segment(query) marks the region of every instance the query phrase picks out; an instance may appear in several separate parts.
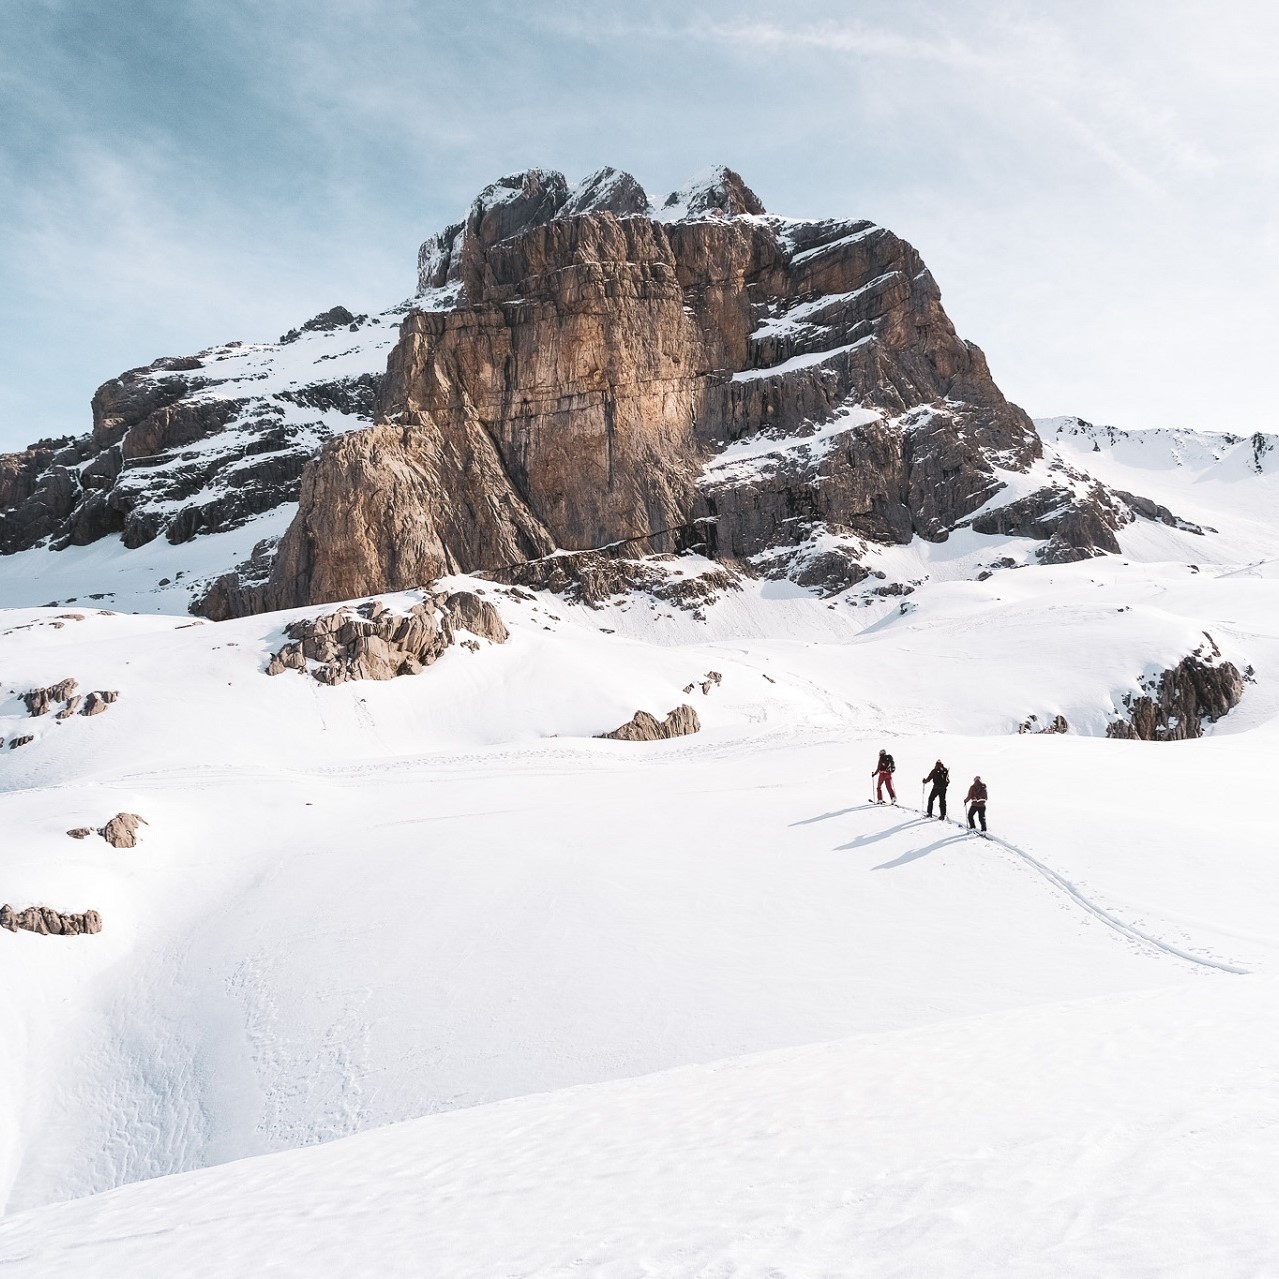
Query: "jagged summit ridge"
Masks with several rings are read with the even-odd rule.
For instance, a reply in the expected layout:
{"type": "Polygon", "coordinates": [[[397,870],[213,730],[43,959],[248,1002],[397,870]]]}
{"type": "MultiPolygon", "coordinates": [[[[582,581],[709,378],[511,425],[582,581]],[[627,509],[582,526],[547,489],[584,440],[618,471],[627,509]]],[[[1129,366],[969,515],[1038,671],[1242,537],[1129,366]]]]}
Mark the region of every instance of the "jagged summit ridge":
{"type": "Polygon", "coordinates": [[[700,173],[666,199],[658,212],[642,186],[631,174],[605,165],[571,187],[561,172],[536,168],[502,177],[478,192],[465,217],[427,238],[419,250],[418,294],[462,279],[464,247],[470,239],[482,250],[555,219],[602,212],[623,216],[651,216],[670,221],[687,218],[764,213],[764,205],[736,171],[719,164],[700,173]]]}

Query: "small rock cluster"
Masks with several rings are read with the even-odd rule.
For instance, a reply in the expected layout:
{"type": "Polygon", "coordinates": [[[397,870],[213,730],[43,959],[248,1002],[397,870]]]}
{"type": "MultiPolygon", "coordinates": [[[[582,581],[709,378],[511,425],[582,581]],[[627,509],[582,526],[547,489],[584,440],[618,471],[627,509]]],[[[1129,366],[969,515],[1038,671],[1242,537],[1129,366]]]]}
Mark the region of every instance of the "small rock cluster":
{"type": "Polygon", "coordinates": [[[1018,734],[1066,734],[1069,730],[1068,722],[1063,715],[1057,714],[1041,722],[1035,714],[1031,714],[1018,725],[1018,734]]]}
{"type": "Polygon", "coordinates": [[[309,674],[320,683],[332,685],[360,679],[382,680],[416,674],[432,664],[455,640],[457,630],[497,643],[505,643],[509,634],[496,608],[472,592],[456,592],[448,595],[428,596],[405,614],[395,613],[379,600],[290,624],[285,633],[292,642],[283,646],[269,661],[265,673],[275,676],[291,670],[309,674]]]}
{"type": "Polygon", "coordinates": [[[23,694],[22,699],[30,716],[37,717],[48,713],[55,704],[62,704],[56,715],[56,719],[66,719],[77,713],[89,716],[99,714],[118,699],[119,693],[114,690],[95,690],[83,696],[76,692],[78,685],[76,679],[68,677],[58,683],[45,688],[33,689],[23,694]]]}
{"type": "Polygon", "coordinates": [[[95,934],[101,931],[102,924],[99,913],[91,909],[81,913],[64,914],[46,906],[32,906],[18,911],[7,903],[0,906],[0,927],[12,931],[24,930],[47,935],[72,935],[95,934]]]}
{"type": "Polygon", "coordinates": [[[668,713],[664,720],[659,720],[647,711],[638,710],[631,720],[614,730],[598,735],[606,739],[634,742],[664,740],[695,733],[700,730],[700,720],[694,708],[687,704],[681,704],[668,713]]]}
{"type": "Polygon", "coordinates": [[[700,681],[695,681],[685,686],[682,691],[686,694],[691,693],[699,684],[704,695],[709,695],[712,688],[720,685],[722,681],[722,674],[711,669],[700,681]]]}
{"type": "Polygon", "coordinates": [[[1143,695],[1125,695],[1123,711],[1127,716],[1111,723],[1106,730],[1109,738],[1151,741],[1192,740],[1202,736],[1204,722],[1212,723],[1225,715],[1238,704],[1243,692],[1245,677],[1232,662],[1219,660],[1221,652],[1211,635],[1205,632],[1206,643],[1157,676],[1142,681],[1143,695]]]}
{"type": "MultiPolygon", "coordinates": [[[[60,706],[55,715],[55,720],[64,721],[75,715],[94,716],[106,710],[107,706],[117,701],[120,694],[115,690],[94,690],[83,696],[77,692],[77,680],[69,677],[51,686],[34,689],[21,695],[30,717],[39,717],[48,713],[56,706],[60,706]]],[[[12,749],[28,744],[36,739],[33,735],[20,735],[9,740],[8,747],[12,749]]],[[[0,745],[5,744],[0,737],[0,745]]]]}

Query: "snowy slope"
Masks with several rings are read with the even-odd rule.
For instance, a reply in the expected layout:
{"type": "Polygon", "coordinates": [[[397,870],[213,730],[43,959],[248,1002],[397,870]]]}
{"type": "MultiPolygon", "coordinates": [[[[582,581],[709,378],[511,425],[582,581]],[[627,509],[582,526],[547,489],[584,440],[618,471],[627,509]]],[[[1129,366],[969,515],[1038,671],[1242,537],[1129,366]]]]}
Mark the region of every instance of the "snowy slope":
{"type": "MultiPolygon", "coordinates": [[[[1228,476],[1232,444],[1077,444],[1061,432],[1065,455],[1220,532],[1203,536],[1145,523],[1133,552],[1065,566],[1006,569],[977,582],[995,540],[968,533],[879,552],[916,591],[876,597],[872,582],[827,600],[787,582],[745,581],[693,613],[641,592],[596,609],[472,579],[512,629],[508,644],[452,649],[418,677],[331,687],[262,670],[295,613],[199,624],[136,577],[136,615],[89,601],[120,561],[96,546],[62,582],[77,604],[0,613],[0,738],[36,737],[0,755],[0,901],[102,911],[104,932],[79,939],[0,933],[0,1204],[4,1273],[185,1273],[696,1274],[1234,1274],[1263,1272],[1274,1251],[1275,984],[1279,974],[1279,871],[1269,793],[1279,753],[1279,574],[1267,553],[1269,470],[1228,476]],[[1252,679],[1239,706],[1198,742],[1146,744],[1103,737],[1124,695],[1201,643],[1205,630],[1252,679]],[[952,766],[952,818],[975,772],[991,785],[991,840],[919,815],[919,780],[939,755],[952,766]],[[95,718],[28,717],[19,694],[70,676],[121,697],[95,718]],[[642,707],[660,714],[687,700],[703,720],[699,736],[646,746],[594,739],[642,707]],[[129,851],[65,835],[123,810],[145,816],[142,845],[129,851]],[[880,745],[897,755],[901,809],[868,805],[869,770],[880,745]],[[1017,735],[1028,715],[1068,718],[1067,736],[1017,735]]],[[[688,558],[664,566],[673,576],[709,567],[688,558]]]]}
{"type": "Polygon", "coordinates": [[[467,1277],[593,1275],[1184,1276],[1269,1274],[1279,1246],[1272,1133],[1279,1117],[1276,985],[1251,979],[1227,987],[1215,982],[968,1018],[534,1097],[422,1120],[320,1147],[231,1165],[43,1210],[0,1223],[0,1265],[23,1279],[67,1273],[215,1276],[263,1272],[281,1276],[445,1275],[467,1277]]]}

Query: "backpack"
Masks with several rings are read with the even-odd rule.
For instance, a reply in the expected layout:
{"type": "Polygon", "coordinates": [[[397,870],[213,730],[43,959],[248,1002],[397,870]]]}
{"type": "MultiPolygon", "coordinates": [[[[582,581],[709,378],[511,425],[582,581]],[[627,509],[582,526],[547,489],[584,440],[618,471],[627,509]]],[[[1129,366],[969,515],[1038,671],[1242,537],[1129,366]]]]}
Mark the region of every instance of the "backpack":
{"type": "Polygon", "coordinates": [[[942,788],[947,787],[949,782],[949,769],[944,767],[934,769],[932,774],[934,783],[937,787],[942,788]]]}
{"type": "Polygon", "coordinates": [[[886,771],[890,773],[895,773],[895,763],[891,754],[884,754],[881,758],[879,767],[881,771],[886,771]]]}

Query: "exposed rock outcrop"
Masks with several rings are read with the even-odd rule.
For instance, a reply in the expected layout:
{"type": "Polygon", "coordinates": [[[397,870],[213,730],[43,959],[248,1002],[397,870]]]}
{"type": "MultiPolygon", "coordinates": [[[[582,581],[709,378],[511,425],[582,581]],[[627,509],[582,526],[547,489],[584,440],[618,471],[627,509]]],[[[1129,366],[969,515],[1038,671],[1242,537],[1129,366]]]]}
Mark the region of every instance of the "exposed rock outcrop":
{"type": "Polygon", "coordinates": [[[598,735],[602,738],[634,742],[663,740],[695,733],[700,730],[700,721],[695,709],[686,703],[675,708],[661,721],[645,710],[638,710],[630,721],[611,731],[598,735]]]}
{"type": "Polygon", "coordinates": [[[1018,734],[1064,734],[1070,731],[1068,722],[1064,716],[1058,713],[1041,721],[1037,715],[1031,714],[1018,725],[1018,734]]]}
{"type": "Polygon", "coordinates": [[[139,827],[147,824],[144,818],[137,814],[121,812],[114,816],[97,832],[114,848],[134,848],[139,842],[139,827]]]}
{"type": "Polygon", "coordinates": [[[37,717],[46,714],[56,703],[66,703],[74,694],[77,687],[77,680],[69,677],[56,684],[45,688],[39,688],[23,693],[22,699],[30,716],[37,717]]]}
{"type": "Polygon", "coordinates": [[[34,741],[35,739],[33,735],[20,735],[9,740],[8,745],[9,749],[13,749],[21,747],[34,741]]]}
{"type": "MultiPolygon", "coordinates": [[[[243,353],[235,342],[196,357],[166,358],[125,373],[99,387],[92,400],[93,428],[87,436],[38,442],[20,454],[0,455],[0,555],[45,543],[59,549],[117,535],[132,549],[163,535],[175,545],[200,534],[228,530],[298,497],[302,469],[324,441],[346,427],[371,422],[384,359],[385,340],[368,342],[376,368],[325,375],[326,360],[351,353],[334,350],[316,355],[314,378],[272,377],[270,347],[243,353]]],[[[366,319],[337,308],[284,335],[282,346],[306,336],[337,342],[337,331],[359,326],[366,319]]]]}
{"type": "Polygon", "coordinates": [[[87,827],[77,827],[68,830],[66,833],[71,837],[78,840],[84,839],[93,833],[91,828],[87,827]]]}
{"type": "Polygon", "coordinates": [[[552,591],[576,602],[598,608],[611,599],[642,591],[668,604],[693,612],[725,593],[741,589],[738,574],[722,565],[687,573],[678,567],[679,561],[672,555],[651,556],[644,560],[626,559],[615,547],[604,550],[548,556],[485,574],[489,578],[514,587],[552,591]]]}
{"type": "Polygon", "coordinates": [[[1122,716],[1108,726],[1107,736],[1112,738],[1163,741],[1196,739],[1202,736],[1204,724],[1217,721],[1237,705],[1243,694],[1245,677],[1232,662],[1221,660],[1220,650],[1210,635],[1206,635],[1206,642],[1174,666],[1153,677],[1142,680],[1143,694],[1124,696],[1122,716]]]}
{"type": "Polygon", "coordinates": [[[449,595],[429,596],[402,615],[389,609],[379,601],[290,624],[285,631],[291,641],[270,658],[265,673],[276,676],[290,670],[309,674],[320,683],[332,685],[360,679],[383,680],[418,673],[436,661],[462,630],[495,643],[505,643],[509,634],[495,606],[470,592],[456,592],[449,595]]]}
{"type": "Polygon", "coordinates": [[[80,713],[86,716],[94,716],[105,711],[109,705],[113,704],[120,698],[117,690],[95,690],[86,695],[83,706],[80,713]]]}
{"type": "Polygon", "coordinates": [[[0,906],[0,928],[11,931],[24,930],[47,935],[75,935],[96,934],[102,930],[101,917],[97,911],[89,910],[82,913],[65,914],[44,906],[32,906],[17,911],[7,903],[0,906]]]}
{"type": "Polygon", "coordinates": [[[329,332],[343,327],[350,328],[358,325],[357,317],[344,307],[339,304],[326,312],[320,313],[297,328],[290,330],[279,338],[280,344],[289,344],[298,340],[303,333],[312,332],[329,332]]]}

